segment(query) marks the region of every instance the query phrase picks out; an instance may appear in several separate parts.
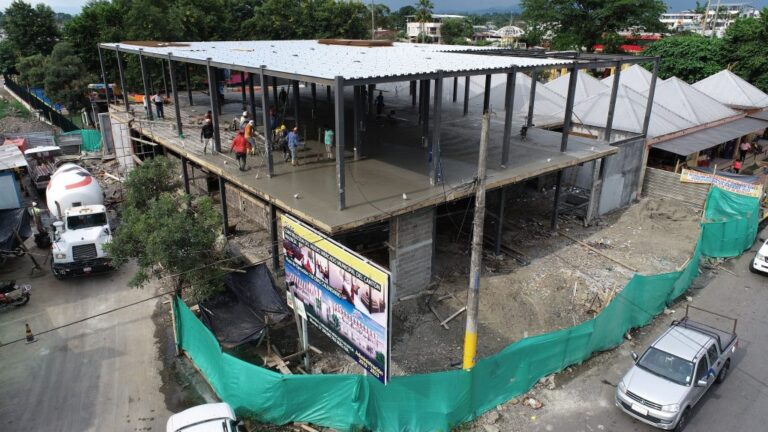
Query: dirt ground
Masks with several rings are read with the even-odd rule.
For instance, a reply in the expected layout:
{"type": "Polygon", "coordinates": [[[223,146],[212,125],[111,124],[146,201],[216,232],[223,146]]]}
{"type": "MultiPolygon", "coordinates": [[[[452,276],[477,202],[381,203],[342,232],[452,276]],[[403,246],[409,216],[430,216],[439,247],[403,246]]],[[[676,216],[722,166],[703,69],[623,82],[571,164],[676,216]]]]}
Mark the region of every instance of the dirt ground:
{"type": "Polygon", "coordinates": [[[15,133],[42,132],[49,131],[53,128],[45,123],[38,121],[34,115],[20,111],[17,107],[21,105],[16,102],[4,89],[0,88],[0,104],[7,104],[10,106],[3,111],[7,114],[0,119],[0,134],[15,133]]]}

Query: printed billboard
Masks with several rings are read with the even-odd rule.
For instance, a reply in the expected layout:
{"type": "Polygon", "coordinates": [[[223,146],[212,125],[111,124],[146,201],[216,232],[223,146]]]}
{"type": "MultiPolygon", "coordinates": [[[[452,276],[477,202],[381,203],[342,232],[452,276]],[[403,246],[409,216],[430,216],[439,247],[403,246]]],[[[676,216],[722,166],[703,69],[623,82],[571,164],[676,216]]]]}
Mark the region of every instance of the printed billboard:
{"type": "Polygon", "coordinates": [[[387,383],[389,375],[390,317],[390,301],[389,297],[390,273],[384,269],[289,216],[283,215],[281,219],[285,254],[286,282],[293,283],[295,298],[304,304],[308,320],[332,340],[369,373],[383,383],[387,383]]]}
{"type": "Polygon", "coordinates": [[[753,184],[740,181],[730,178],[686,169],[682,169],[680,181],[688,183],[711,184],[722,189],[735,193],[747,196],[755,197],[759,198],[762,194],[762,185],[758,184],[753,184]]]}

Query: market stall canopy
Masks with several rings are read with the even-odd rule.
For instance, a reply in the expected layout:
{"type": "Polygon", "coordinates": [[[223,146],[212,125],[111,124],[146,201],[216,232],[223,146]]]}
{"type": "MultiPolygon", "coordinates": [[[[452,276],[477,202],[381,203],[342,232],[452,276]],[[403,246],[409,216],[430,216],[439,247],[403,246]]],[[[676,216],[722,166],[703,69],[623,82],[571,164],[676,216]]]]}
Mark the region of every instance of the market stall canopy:
{"type": "Polygon", "coordinates": [[[269,270],[265,263],[245,268],[244,273],[236,272],[229,273],[225,279],[225,291],[215,295],[200,303],[201,320],[215,335],[220,344],[225,347],[230,348],[252,341],[258,341],[264,333],[268,323],[275,323],[281,321],[289,315],[289,309],[276,286],[269,270]]]}
{"type": "Polygon", "coordinates": [[[722,71],[703,79],[693,84],[695,88],[724,104],[736,109],[748,110],[768,107],[768,95],[739,76],[728,70],[722,70],[722,71]]]}
{"type": "MultiPolygon", "coordinates": [[[[664,81],[657,83],[654,102],[670,110],[697,125],[701,125],[739,115],[740,113],[731,109],[704,93],[676,77],[672,77],[664,81]]],[[[648,91],[643,93],[647,98],[648,91]]]]}
{"type": "MultiPolygon", "coordinates": [[[[622,70],[620,76],[620,84],[627,86],[638,92],[648,92],[653,76],[651,72],[639,65],[635,64],[625,70],[622,70]]],[[[605,78],[600,81],[608,87],[612,87],[615,74],[605,78]]],[[[657,86],[662,80],[657,78],[657,86]]]]}
{"type": "MultiPolygon", "coordinates": [[[[575,101],[577,103],[602,91],[609,87],[604,83],[586,72],[579,70],[577,76],[575,95],[575,101]]],[[[570,72],[563,75],[545,84],[545,87],[559,94],[564,98],[567,98],[570,76],[570,72]]]]}
{"type": "Polygon", "coordinates": [[[660,143],[653,146],[654,148],[663,150],[683,156],[689,155],[715,146],[751,133],[763,132],[768,126],[768,121],[749,117],[745,117],[734,121],[698,131],[666,141],[660,143]]]}

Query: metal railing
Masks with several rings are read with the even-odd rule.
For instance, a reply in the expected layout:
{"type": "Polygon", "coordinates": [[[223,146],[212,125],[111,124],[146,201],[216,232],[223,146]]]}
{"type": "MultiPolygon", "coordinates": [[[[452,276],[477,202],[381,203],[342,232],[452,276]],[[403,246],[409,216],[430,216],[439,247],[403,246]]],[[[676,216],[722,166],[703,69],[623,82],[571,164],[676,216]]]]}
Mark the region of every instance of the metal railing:
{"type": "Polygon", "coordinates": [[[34,109],[39,111],[41,116],[48,120],[55,126],[60,128],[65,132],[75,131],[80,129],[77,125],[50,106],[32,94],[24,87],[13,81],[12,76],[5,75],[5,85],[8,90],[14,93],[28,104],[34,109]]]}

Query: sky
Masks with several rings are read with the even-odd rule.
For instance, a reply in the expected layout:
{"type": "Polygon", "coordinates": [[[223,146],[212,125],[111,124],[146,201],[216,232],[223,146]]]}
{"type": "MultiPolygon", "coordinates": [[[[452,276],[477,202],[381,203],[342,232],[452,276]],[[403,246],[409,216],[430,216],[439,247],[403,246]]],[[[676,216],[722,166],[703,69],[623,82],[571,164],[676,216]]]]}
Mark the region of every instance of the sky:
{"type": "MultiPolygon", "coordinates": [[[[476,11],[484,11],[492,9],[501,11],[515,9],[518,2],[517,0],[433,0],[436,12],[447,11],[451,12],[476,11]]],[[[82,6],[86,4],[88,0],[27,0],[28,3],[44,3],[50,6],[54,11],[72,14],[77,14],[82,6]]],[[[695,7],[695,0],[665,0],[671,11],[680,11],[695,7]]],[[[415,4],[415,0],[379,0],[377,3],[381,2],[387,5],[392,9],[396,9],[402,6],[415,4]]],[[[756,7],[763,7],[768,6],[768,0],[724,0],[723,2],[733,3],[742,2],[751,4],[756,7]]],[[[0,9],[5,10],[13,0],[0,0],[0,9]]],[[[367,3],[371,0],[363,0],[367,3]]]]}

